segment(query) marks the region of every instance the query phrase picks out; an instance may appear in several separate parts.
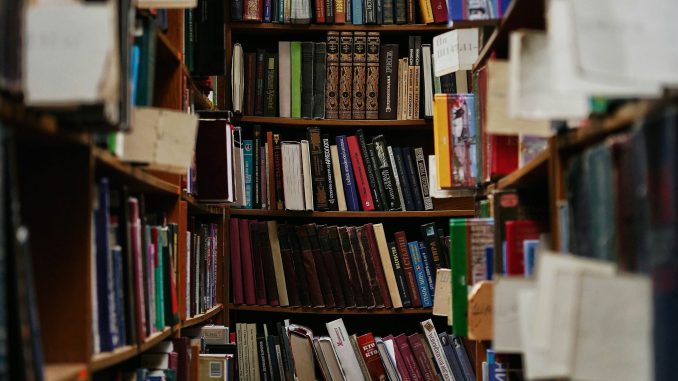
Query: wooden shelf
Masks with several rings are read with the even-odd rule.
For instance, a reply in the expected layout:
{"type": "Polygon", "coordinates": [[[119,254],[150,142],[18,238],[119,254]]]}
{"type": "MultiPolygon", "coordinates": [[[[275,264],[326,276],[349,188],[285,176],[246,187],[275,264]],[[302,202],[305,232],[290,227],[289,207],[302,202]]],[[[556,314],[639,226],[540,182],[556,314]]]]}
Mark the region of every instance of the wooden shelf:
{"type": "Polygon", "coordinates": [[[138,354],[137,346],[128,345],[123,347],[118,348],[112,352],[106,352],[97,354],[93,356],[90,362],[90,370],[93,372],[103,369],[107,368],[114,365],[125,361],[133,357],[138,354]]]}
{"type": "Polygon", "coordinates": [[[187,202],[189,209],[189,214],[198,215],[223,215],[226,205],[211,204],[203,204],[199,202],[195,199],[193,195],[188,194],[184,191],[182,191],[182,199],[187,202]]]}
{"type": "Polygon", "coordinates": [[[268,217],[291,218],[363,218],[367,219],[388,218],[434,218],[461,217],[474,216],[475,210],[445,210],[423,211],[412,211],[400,212],[396,211],[352,212],[338,212],[334,211],[330,212],[294,211],[283,211],[275,210],[275,211],[255,209],[230,209],[230,216],[268,217]]]}
{"type": "Polygon", "coordinates": [[[522,167],[502,178],[497,183],[496,188],[500,189],[513,188],[524,188],[530,186],[542,184],[546,187],[548,186],[548,164],[551,153],[551,151],[547,148],[536,156],[522,167]]]}
{"type": "Polygon", "coordinates": [[[484,66],[486,61],[491,57],[493,53],[496,53],[498,58],[507,58],[508,54],[508,48],[509,36],[512,31],[522,28],[545,30],[545,19],[544,15],[545,11],[544,0],[512,0],[505,15],[498,24],[498,26],[483,46],[473,67],[474,71],[484,66]]]}
{"type": "Polygon", "coordinates": [[[87,366],[83,363],[55,363],[51,364],[45,364],[43,372],[45,381],[82,381],[87,380],[87,366]]]}
{"type": "Polygon", "coordinates": [[[202,314],[198,314],[191,318],[187,318],[181,325],[182,328],[186,328],[192,326],[197,325],[206,321],[213,317],[219,313],[223,310],[223,304],[219,304],[202,314]]]}
{"type": "Polygon", "coordinates": [[[182,63],[181,66],[182,71],[188,82],[187,85],[195,96],[194,99],[195,106],[197,111],[209,111],[214,109],[214,106],[207,96],[203,94],[197,85],[192,76],[186,65],[182,63]]]}
{"type": "Polygon", "coordinates": [[[290,33],[308,32],[309,33],[327,31],[374,31],[382,33],[398,34],[425,33],[438,34],[454,29],[463,29],[496,26],[500,20],[465,20],[463,21],[455,21],[451,29],[445,24],[412,24],[370,25],[334,24],[293,24],[233,22],[230,26],[232,32],[261,33],[266,33],[270,32],[291,34],[290,33]]]}
{"type": "Polygon", "coordinates": [[[344,128],[365,127],[365,128],[374,127],[380,127],[392,129],[415,129],[420,130],[426,128],[432,128],[432,119],[400,120],[352,120],[330,119],[313,119],[291,118],[271,117],[243,116],[236,121],[245,123],[273,125],[304,128],[308,126],[318,126],[344,128]]]}
{"type": "Polygon", "coordinates": [[[139,353],[144,352],[152,348],[164,340],[171,336],[173,331],[172,327],[165,327],[162,331],[158,331],[147,338],[139,347],[139,353]]]}
{"type": "Polygon", "coordinates": [[[158,30],[156,33],[158,50],[160,58],[169,58],[177,62],[181,62],[183,55],[181,51],[172,44],[167,36],[162,31],[158,30]]]}
{"type": "Polygon", "coordinates": [[[375,308],[350,308],[346,309],[326,308],[300,307],[255,306],[247,305],[239,305],[229,304],[229,310],[234,311],[246,311],[268,313],[295,314],[309,314],[332,315],[429,315],[433,312],[431,308],[409,308],[397,309],[375,308]]]}
{"type": "Polygon", "coordinates": [[[179,195],[180,193],[179,187],[156,177],[139,168],[133,166],[123,162],[106,150],[97,147],[93,147],[93,153],[98,167],[102,172],[101,174],[111,178],[120,180],[128,186],[130,192],[136,192],[156,194],[179,195]]]}

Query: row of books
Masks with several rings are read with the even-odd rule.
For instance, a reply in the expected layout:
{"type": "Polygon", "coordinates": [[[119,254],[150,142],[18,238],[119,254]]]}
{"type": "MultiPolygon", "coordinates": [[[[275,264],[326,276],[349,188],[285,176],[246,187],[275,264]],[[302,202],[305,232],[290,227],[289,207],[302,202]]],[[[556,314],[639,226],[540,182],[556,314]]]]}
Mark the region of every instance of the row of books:
{"type": "Polygon", "coordinates": [[[179,290],[177,286],[179,266],[186,266],[186,278],[181,280],[185,293],[186,316],[193,316],[210,308],[216,303],[217,236],[215,226],[201,225],[197,229],[192,226],[187,235],[188,251],[183,257],[179,252],[178,242],[180,232],[177,224],[157,224],[157,216],[145,213],[144,198],[128,197],[125,189],[112,189],[107,178],[101,178],[97,186],[97,202],[94,214],[95,233],[94,237],[92,289],[94,353],[111,351],[118,347],[140,343],[149,336],[179,322],[179,290]],[[179,258],[185,258],[186,263],[179,263],[179,258]]]}
{"type": "Polygon", "coordinates": [[[500,18],[508,7],[509,0],[421,0],[417,2],[412,0],[316,0],[312,2],[308,0],[234,0],[231,4],[231,17],[233,21],[241,21],[275,23],[307,24],[312,22],[319,24],[385,24],[444,23],[449,21],[472,20],[500,18]]]}
{"type": "Polygon", "coordinates": [[[270,334],[267,326],[260,327],[252,323],[236,323],[236,341],[238,349],[239,379],[247,381],[261,379],[282,380],[286,379],[311,380],[321,379],[336,381],[354,380],[359,381],[382,380],[436,380],[475,381],[474,370],[468,355],[460,338],[446,332],[438,333],[431,319],[420,322],[421,333],[417,332],[410,334],[401,333],[380,337],[368,332],[361,335],[349,334],[342,319],[326,322],[327,335],[319,335],[307,327],[286,321],[277,323],[275,334],[270,334]]]}
{"type": "Polygon", "coordinates": [[[332,226],[311,224],[299,225],[279,224],[275,221],[259,221],[243,219],[230,219],[230,235],[233,304],[285,306],[306,306],[336,308],[376,308],[431,307],[435,292],[436,272],[437,268],[449,268],[447,253],[449,249],[449,240],[436,227],[435,223],[428,223],[421,226],[421,240],[408,241],[405,231],[395,232],[392,237],[387,237],[382,224],[368,224],[361,226],[332,226]]]}
{"type": "Polygon", "coordinates": [[[241,44],[234,45],[234,67],[241,70],[233,75],[234,110],[245,115],[280,117],[328,119],[372,119],[399,120],[428,118],[433,116],[433,94],[444,93],[469,92],[467,72],[463,71],[438,77],[433,74],[433,57],[431,44],[423,43],[421,36],[410,36],[406,58],[400,58],[399,44],[380,44],[379,32],[344,32],[329,31],[326,42],[279,41],[277,53],[259,49],[254,52],[243,53],[241,44]]]}

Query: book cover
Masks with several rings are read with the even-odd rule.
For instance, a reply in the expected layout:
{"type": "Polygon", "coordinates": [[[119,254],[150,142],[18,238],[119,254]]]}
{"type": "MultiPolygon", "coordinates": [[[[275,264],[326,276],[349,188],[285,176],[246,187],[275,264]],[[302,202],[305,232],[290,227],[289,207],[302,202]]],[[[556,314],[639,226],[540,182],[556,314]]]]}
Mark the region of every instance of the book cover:
{"type": "Polygon", "coordinates": [[[302,165],[301,144],[298,142],[282,141],[281,146],[283,185],[284,205],[287,210],[305,210],[305,204],[302,165]]]}
{"type": "Polygon", "coordinates": [[[273,273],[280,306],[286,306],[290,305],[288,295],[281,248],[278,236],[278,226],[276,221],[267,221],[267,230],[271,256],[273,273]]]}
{"type": "MultiPolygon", "coordinates": [[[[367,237],[369,252],[374,270],[375,275],[383,303],[385,308],[393,308],[393,303],[387,282],[387,277],[385,273],[385,269],[382,264],[381,251],[382,247],[378,243],[376,233],[376,227],[370,223],[364,226],[365,234],[367,237]]],[[[389,255],[386,248],[385,237],[383,240],[383,247],[386,251],[385,255],[389,255]]],[[[383,235],[383,226],[379,224],[382,230],[381,232],[383,235]]]]}
{"type": "Polygon", "coordinates": [[[382,364],[376,344],[375,338],[372,333],[367,333],[357,337],[356,340],[362,357],[364,361],[369,374],[372,380],[385,380],[386,378],[385,370],[382,364]]]}
{"type": "Polygon", "coordinates": [[[327,46],[325,42],[314,43],[313,84],[313,118],[324,119],[325,117],[325,100],[326,88],[325,90],[326,82],[326,61],[327,57],[326,46],[327,46]]]}
{"type": "Polygon", "coordinates": [[[277,107],[278,99],[277,101],[278,91],[278,56],[274,53],[266,53],[266,84],[264,108],[264,116],[272,117],[277,116],[277,107]]]}
{"type": "Polygon", "coordinates": [[[419,8],[421,17],[421,21],[425,24],[429,24],[434,22],[434,16],[432,7],[431,0],[419,0],[419,8]]]}
{"type": "Polygon", "coordinates": [[[267,305],[266,284],[265,282],[263,253],[261,233],[261,225],[255,221],[249,221],[250,225],[249,232],[250,230],[250,236],[249,241],[251,242],[252,250],[252,261],[254,276],[255,304],[260,305],[267,305]]]}
{"type": "Polygon", "coordinates": [[[275,209],[280,210],[284,210],[284,194],[283,181],[281,140],[279,134],[272,134],[273,148],[273,179],[274,183],[271,188],[274,188],[274,198],[276,202],[275,209]]]}
{"type": "Polygon", "coordinates": [[[356,136],[359,146],[361,155],[364,163],[364,169],[374,202],[374,208],[377,210],[384,210],[382,193],[384,195],[383,184],[380,190],[377,174],[375,170],[375,166],[373,164],[368,150],[367,143],[364,132],[361,128],[356,131],[356,136]]]}
{"type": "Polygon", "coordinates": [[[254,115],[259,116],[264,116],[265,91],[266,73],[267,73],[266,66],[266,51],[263,49],[257,49],[256,56],[256,60],[255,99],[254,115]]]}
{"type": "Polygon", "coordinates": [[[334,3],[335,9],[334,20],[334,24],[342,24],[346,23],[346,16],[347,8],[344,0],[335,0],[334,3]]]}
{"type": "Polygon", "coordinates": [[[314,14],[315,18],[315,23],[318,24],[324,24],[325,22],[325,13],[326,9],[325,0],[314,0],[315,10],[314,14]]]}
{"type": "Polygon", "coordinates": [[[358,193],[361,203],[363,211],[370,211],[375,209],[372,192],[367,178],[366,169],[361,153],[360,147],[356,136],[348,136],[346,139],[350,155],[358,193]]]}
{"type": "Polygon", "coordinates": [[[408,285],[402,265],[399,258],[398,249],[394,241],[388,243],[389,258],[391,262],[393,269],[394,274],[397,287],[397,291],[401,300],[403,307],[411,307],[411,300],[409,294],[409,289],[408,285]]]}
{"type": "Polygon", "coordinates": [[[528,240],[539,240],[540,227],[537,222],[532,220],[517,220],[515,221],[506,221],[505,225],[506,233],[506,274],[511,275],[524,275],[525,269],[524,262],[523,241],[528,240]]]}
{"type": "Polygon", "coordinates": [[[254,115],[256,92],[256,68],[257,64],[256,59],[256,53],[252,52],[245,54],[245,77],[244,100],[244,114],[250,116],[254,115]]]}
{"type": "Polygon", "coordinates": [[[366,88],[367,60],[367,39],[366,32],[353,32],[353,69],[352,102],[351,119],[365,119],[366,105],[366,96],[365,92],[366,88]]]}
{"type": "Polygon", "coordinates": [[[320,285],[325,307],[332,308],[337,307],[337,302],[332,284],[330,281],[329,270],[326,266],[327,262],[324,260],[319,241],[317,227],[315,223],[310,223],[301,227],[306,230],[307,237],[310,243],[320,285]]]}
{"type": "Polygon", "coordinates": [[[339,66],[340,70],[339,81],[339,100],[338,115],[339,119],[352,119],[352,114],[353,78],[353,57],[354,43],[353,32],[341,32],[340,37],[339,66]]]}
{"type": "Polygon", "coordinates": [[[393,181],[398,197],[401,211],[406,211],[406,205],[402,188],[400,181],[400,176],[398,172],[396,160],[395,158],[394,151],[392,146],[388,146],[387,148],[389,163],[393,176],[393,181]]]}
{"type": "Polygon", "coordinates": [[[321,138],[320,129],[317,127],[307,127],[307,134],[309,142],[311,165],[311,171],[313,191],[314,195],[313,200],[313,206],[315,211],[328,211],[329,207],[327,185],[327,168],[325,164],[323,149],[321,138]]]}
{"type": "MultiPolygon", "coordinates": [[[[375,145],[374,143],[367,143],[366,146],[367,157],[369,158],[369,165],[371,166],[375,185],[374,189],[376,194],[375,199],[379,199],[379,210],[387,210],[389,209],[387,196],[386,193],[378,165],[378,160],[376,156],[375,145]]],[[[368,180],[369,182],[369,175],[368,180]]],[[[360,137],[359,140],[360,143],[360,137]]]]}
{"type": "Polygon", "coordinates": [[[294,226],[296,236],[299,242],[303,263],[304,270],[308,284],[309,295],[312,306],[317,307],[324,307],[325,303],[323,299],[323,295],[314,256],[306,227],[302,226],[294,226]]]}
{"type": "Polygon", "coordinates": [[[353,165],[350,152],[348,147],[347,138],[344,134],[336,137],[337,147],[340,165],[340,170],[345,196],[345,200],[347,205],[347,209],[351,211],[360,211],[360,205],[353,170],[353,165]]]}
{"type": "Polygon", "coordinates": [[[409,343],[408,338],[405,334],[401,334],[394,337],[394,341],[397,346],[398,350],[403,361],[402,362],[406,369],[405,373],[402,372],[401,361],[397,361],[397,365],[400,371],[401,377],[404,373],[408,375],[412,381],[421,381],[425,380],[412,350],[409,343]]]}
{"type": "Polygon", "coordinates": [[[446,253],[442,249],[436,229],[436,224],[433,222],[427,223],[420,226],[420,231],[428,252],[430,254],[431,260],[435,268],[449,268],[449,262],[446,253]]]}
{"type": "Polygon", "coordinates": [[[415,210],[424,210],[423,197],[422,198],[420,179],[414,159],[413,151],[411,147],[402,147],[401,150],[403,156],[403,160],[405,165],[405,169],[408,177],[408,182],[411,188],[411,192],[414,203],[415,210]]]}
{"type": "Polygon", "coordinates": [[[323,157],[325,166],[326,180],[328,199],[328,209],[332,211],[338,210],[338,199],[336,190],[334,169],[332,159],[329,134],[321,134],[323,157]]]}
{"type": "Polygon", "coordinates": [[[422,307],[427,308],[432,307],[432,300],[423,261],[419,249],[419,245],[418,241],[408,242],[408,249],[415,275],[418,289],[421,299],[422,307]]]}
{"type": "Polygon", "coordinates": [[[443,0],[428,0],[430,4],[431,9],[433,18],[433,22],[438,23],[446,23],[448,20],[448,9],[447,2],[443,0]]]}
{"type": "Polygon", "coordinates": [[[396,169],[398,173],[398,180],[405,204],[406,210],[411,211],[417,210],[416,205],[414,200],[413,189],[414,184],[410,184],[410,178],[407,172],[405,161],[402,154],[403,149],[400,147],[391,147],[396,165],[396,169]]]}
{"type": "Polygon", "coordinates": [[[340,281],[340,285],[344,298],[346,308],[356,307],[355,296],[347,266],[346,267],[344,253],[341,244],[339,229],[335,226],[328,226],[327,230],[329,237],[329,243],[334,264],[334,269],[336,269],[340,281]]]}
{"type": "Polygon", "coordinates": [[[418,147],[413,149],[415,164],[416,162],[416,168],[419,180],[419,185],[421,189],[421,193],[423,201],[424,210],[433,210],[433,206],[432,199],[430,193],[430,188],[425,160],[422,147],[418,147]]]}
{"type": "Polygon", "coordinates": [[[306,118],[313,118],[314,92],[314,50],[315,46],[313,42],[301,42],[301,117],[306,118]]]}
{"type": "Polygon", "coordinates": [[[386,44],[381,46],[380,54],[379,75],[379,83],[378,87],[379,91],[378,100],[378,119],[397,119],[398,80],[399,75],[398,66],[398,44],[386,44]]]}
{"type": "Polygon", "coordinates": [[[417,276],[416,277],[414,266],[412,262],[408,247],[407,237],[404,231],[395,232],[394,234],[395,241],[398,253],[399,260],[403,270],[408,289],[408,294],[410,297],[412,307],[422,307],[422,300],[418,285],[417,276]]]}
{"type": "Polygon", "coordinates": [[[434,97],[434,115],[433,119],[434,135],[434,148],[438,186],[444,189],[452,187],[452,175],[450,134],[449,121],[450,115],[448,112],[448,94],[436,94],[434,97]]]}
{"type": "Polygon", "coordinates": [[[320,256],[322,259],[327,277],[331,286],[334,299],[337,308],[346,308],[346,303],[338,271],[335,266],[334,257],[330,240],[330,234],[327,226],[322,225],[317,227],[317,234],[320,247],[320,256]]]}
{"type": "Polygon", "coordinates": [[[285,227],[284,231],[291,249],[292,259],[294,266],[294,272],[297,284],[298,284],[298,290],[300,302],[302,306],[311,306],[311,299],[309,291],[310,288],[308,279],[305,272],[304,260],[301,247],[296,235],[294,228],[288,225],[284,225],[285,227]]]}
{"type": "Polygon", "coordinates": [[[291,105],[290,100],[291,96],[290,92],[291,88],[291,80],[290,76],[291,72],[291,45],[289,41],[278,41],[278,66],[279,70],[278,77],[278,86],[279,94],[278,98],[279,102],[278,111],[278,116],[289,118],[291,115],[291,105]]]}
{"type": "Polygon", "coordinates": [[[336,191],[337,211],[346,211],[348,210],[342,177],[342,173],[341,162],[339,156],[338,149],[337,145],[330,145],[330,154],[331,158],[332,170],[334,178],[334,183],[336,191]]]}
{"type": "MultiPolygon", "coordinates": [[[[286,224],[277,225],[277,234],[284,277],[288,300],[290,306],[297,306],[301,305],[301,301],[297,279],[297,275],[295,271],[295,266],[292,249],[289,236],[290,232],[286,224]]],[[[271,234],[272,229],[269,228],[269,234],[271,234]]]]}
{"type": "Polygon", "coordinates": [[[347,380],[364,380],[356,354],[351,347],[349,337],[342,319],[338,319],[333,321],[326,323],[327,332],[331,339],[336,353],[347,380]]]}
{"type": "Polygon", "coordinates": [[[397,188],[395,184],[395,180],[388,155],[385,139],[383,135],[377,135],[372,140],[374,145],[375,159],[374,161],[377,168],[377,177],[381,180],[386,198],[384,198],[385,210],[397,211],[401,209],[400,199],[397,188]]]}
{"type": "MultiPolygon", "coordinates": [[[[327,52],[326,62],[327,72],[326,70],[325,99],[326,103],[325,107],[326,119],[339,119],[339,102],[340,94],[339,89],[340,67],[340,53],[339,49],[340,41],[339,32],[334,31],[330,31],[327,33],[327,37],[326,54],[327,52]]],[[[343,5],[343,0],[337,0],[337,4],[342,3],[343,5]]]]}
{"type": "Polygon", "coordinates": [[[432,320],[428,318],[427,320],[420,322],[425,339],[428,344],[440,374],[444,380],[456,380],[447,359],[438,335],[432,320]]]}
{"type": "Polygon", "coordinates": [[[367,37],[367,63],[366,82],[365,93],[366,97],[365,106],[365,119],[378,119],[379,115],[379,79],[380,69],[379,65],[380,59],[380,37],[378,32],[368,32],[367,37]]]}
{"type": "Polygon", "coordinates": [[[419,333],[415,333],[408,336],[408,340],[413,356],[414,356],[420,371],[424,380],[429,381],[437,381],[436,372],[433,368],[427,353],[426,349],[419,333]]]}
{"type": "Polygon", "coordinates": [[[301,84],[302,76],[302,43],[298,41],[292,41],[290,44],[291,68],[290,80],[291,84],[290,96],[291,108],[291,117],[296,118],[300,118],[302,115],[302,82],[301,84]]]}
{"type": "Polygon", "coordinates": [[[233,296],[233,304],[244,304],[243,279],[243,271],[241,263],[240,234],[239,229],[240,225],[237,219],[231,218],[229,226],[230,226],[230,247],[231,269],[231,273],[233,296]]]}
{"type": "Polygon", "coordinates": [[[338,231],[341,248],[344,261],[347,270],[347,274],[349,278],[355,301],[357,307],[366,307],[366,302],[363,296],[361,281],[357,269],[355,258],[350,240],[349,230],[352,228],[344,227],[339,227],[338,231]]]}
{"type": "Polygon", "coordinates": [[[362,291],[362,298],[365,307],[372,308],[376,306],[375,296],[373,293],[373,285],[371,282],[370,275],[366,267],[364,249],[361,244],[361,240],[358,234],[359,227],[348,227],[347,229],[349,241],[351,246],[351,250],[356,266],[356,273],[360,283],[360,287],[362,291]]]}

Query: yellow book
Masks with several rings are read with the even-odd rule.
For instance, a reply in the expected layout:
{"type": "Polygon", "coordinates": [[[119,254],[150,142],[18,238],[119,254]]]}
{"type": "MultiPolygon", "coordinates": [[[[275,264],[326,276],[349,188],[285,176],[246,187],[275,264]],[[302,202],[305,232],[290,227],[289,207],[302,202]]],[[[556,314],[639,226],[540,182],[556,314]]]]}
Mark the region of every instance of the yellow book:
{"type": "Polygon", "coordinates": [[[452,187],[450,148],[450,136],[447,94],[435,94],[434,99],[434,113],[433,117],[434,133],[434,147],[438,186],[443,189],[452,187]]]}
{"type": "Polygon", "coordinates": [[[427,24],[435,22],[434,21],[433,12],[432,10],[431,1],[429,0],[420,0],[420,6],[422,19],[423,23],[427,24]]]}

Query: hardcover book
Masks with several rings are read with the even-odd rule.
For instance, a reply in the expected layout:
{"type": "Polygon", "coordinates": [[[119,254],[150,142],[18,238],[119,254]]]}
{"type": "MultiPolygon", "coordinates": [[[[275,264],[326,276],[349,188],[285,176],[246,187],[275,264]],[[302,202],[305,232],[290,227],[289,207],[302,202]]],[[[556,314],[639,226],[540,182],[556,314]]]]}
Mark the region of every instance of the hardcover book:
{"type": "Polygon", "coordinates": [[[399,76],[398,63],[398,44],[387,44],[382,46],[381,45],[380,56],[379,92],[378,101],[379,110],[378,119],[397,119],[398,80],[399,76]]]}
{"type": "MultiPolygon", "coordinates": [[[[325,95],[326,105],[326,117],[329,119],[335,119],[339,118],[339,102],[340,94],[339,89],[340,67],[340,57],[339,48],[340,42],[339,32],[333,31],[329,31],[327,34],[327,43],[326,47],[327,53],[326,64],[327,68],[326,75],[325,95]]],[[[342,0],[337,0],[338,4],[342,2],[342,0]]]]}
{"type": "Polygon", "coordinates": [[[353,32],[341,32],[340,37],[340,51],[339,55],[340,63],[339,88],[339,106],[338,115],[339,119],[352,119],[352,113],[353,79],[353,32]]]}
{"type": "Polygon", "coordinates": [[[353,37],[353,74],[352,97],[352,119],[366,119],[365,115],[366,109],[366,99],[365,92],[366,88],[367,60],[367,41],[366,32],[354,32],[353,37]]]}
{"type": "Polygon", "coordinates": [[[314,94],[314,48],[315,46],[313,42],[301,42],[301,117],[306,118],[313,118],[314,94]]]}
{"type": "Polygon", "coordinates": [[[326,61],[327,57],[326,46],[326,42],[314,43],[313,84],[313,117],[316,118],[321,119],[325,118],[325,102],[326,88],[325,90],[326,82],[326,61]]]}
{"type": "Polygon", "coordinates": [[[380,46],[380,38],[378,32],[368,32],[367,37],[367,79],[365,91],[366,98],[365,115],[365,119],[378,119],[379,115],[379,82],[380,66],[379,68],[380,56],[379,52],[380,46]]]}

